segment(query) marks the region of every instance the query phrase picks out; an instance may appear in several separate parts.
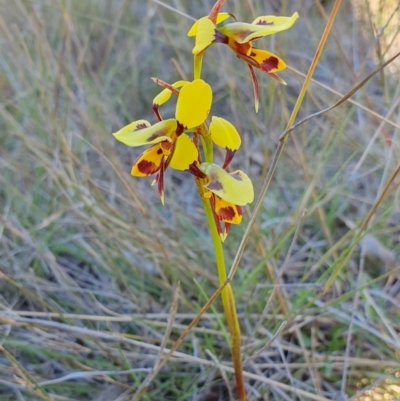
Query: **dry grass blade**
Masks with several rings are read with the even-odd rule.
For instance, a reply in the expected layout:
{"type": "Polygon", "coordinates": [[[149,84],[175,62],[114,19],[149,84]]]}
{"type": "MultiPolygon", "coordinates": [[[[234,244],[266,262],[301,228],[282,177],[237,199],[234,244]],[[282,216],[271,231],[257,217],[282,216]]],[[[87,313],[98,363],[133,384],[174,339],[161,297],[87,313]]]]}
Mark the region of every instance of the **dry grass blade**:
{"type": "Polygon", "coordinates": [[[387,66],[389,65],[400,56],[400,51],[398,53],[382,64],[364,78],[361,82],[356,85],[348,92],[344,95],[334,104],[322,110],[312,114],[304,118],[285,130],[281,135],[279,139],[282,140],[291,132],[303,124],[315,118],[323,115],[341,105],[356,93],[363,87],[377,74],[387,66]]]}
{"type": "Polygon", "coordinates": [[[179,285],[175,291],[173,300],[171,305],[169,317],[168,322],[162,343],[155,363],[153,369],[136,391],[132,398],[132,401],[138,401],[143,393],[149,386],[156,376],[158,371],[160,370],[159,366],[162,359],[163,352],[169,339],[172,330],[174,325],[175,320],[175,316],[178,308],[179,294],[179,285]]]}

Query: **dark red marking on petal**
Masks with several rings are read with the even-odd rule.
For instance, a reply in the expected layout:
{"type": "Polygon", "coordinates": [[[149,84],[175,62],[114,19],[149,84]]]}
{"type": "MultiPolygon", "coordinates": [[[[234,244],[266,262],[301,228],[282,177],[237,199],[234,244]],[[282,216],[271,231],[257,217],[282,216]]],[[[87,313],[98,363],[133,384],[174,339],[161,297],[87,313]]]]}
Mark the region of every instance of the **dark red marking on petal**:
{"type": "Polygon", "coordinates": [[[248,36],[253,33],[255,32],[251,30],[244,30],[242,31],[241,31],[237,33],[241,40],[243,40],[248,36]]]}
{"type": "Polygon", "coordinates": [[[147,141],[151,142],[151,141],[160,137],[160,136],[164,136],[166,132],[166,130],[162,130],[162,131],[155,132],[154,134],[150,135],[147,139],[147,141]]]}
{"type": "Polygon", "coordinates": [[[274,22],[269,22],[266,20],[262,20],[258,21],[255,25],[274,25],[274,22]]]}
{"type": "Polygon", "coordinates": [[[277,68],[279,64],[279,59],[273,56],[267,59],[263,60],[263,61],[260,66],[260,69],[267,73],[272,70],[277,68]]]}
{"type": "Polygon", "coordinates": [[[141,160],[138,164],[137,167],[140,172],[147,175],[151,175],[156,172],[161,168],[158,166],[153,162],[145,160],[141,160]]]}
{"type": "Polygon", "coordinates": [[[216,195],[212,194],[210,201],[213,214],[219,236],[220,236],[224,233],[223,232],[220,219],[218,217],[215,210],[215,196],[216,195]]]}
{"type": "Polygon", "coordinates": [[[235,216],[235,210],[230,206],[226,207],[224,207],[220,209],[216,212],[217,215],[220,220],[233,220],[233,219],[235,216]]]}
{"type": "Polygon", "coordinates": [[[197,177],[203,179],[207,177],[206,174],[205,174],[200,170],[198,166],[197,161],[195,161],[191,164],[190,165],[188,169],[188,172],[197,177]]]}
{"type": "Polygon", "coordinates": [[[161,147],[157,150],[157,154],[159,155],[163,153],[163,149],[162,151],[161,147]]]}
{"type": "Polygon", "coordinates": [[[173,148],[174,144],[171,142],[168,141],[164,141],[160,143],[161,148],[165,150],[165,151],[169,151],[173,148]]]}
{"type": "Polygon", "coordinates": [[[239,43],[233,39],[231,37],[228,44],[231,48],[237,55],[244,56],[248,57],[247,54],[252,47],[252,45],[248,42],[243,43],[239,43]]]}
{"type": "Polygon", "coordinates": [[[231,174],[230,174],[235,180],[239,181],[243,181],[243,179],[239,174],[235,173],[231,174]]]}
{"type": "Polygon", "coordinates": [[[164,190],[164,172],[165,170],[164,161],[162,161],[158,178],[158,191],[160,195],[161,198],[163,198],[164,190]]]}
{"type": "Polygon", "coordinates": [[[245,61],[247,64],[256,68],[260,68],[259,64],[251,57],[246,55],[247,54],[240,53],[236,51],[236,53],[237,57],[245,61]]]}
{"type": "Polygon", "coordinates": [[[215,182],[210,182],[207,186],[208,189],[211,190],[219,190],[223,189],[223,185],[218,181],[213,181],[215,182]]]}
{"type": "Polygon", "coordinates": [[[155,115],[158,120],[158,121],[162,121],[162,117],[160,113],[159,112],[159,106],[157,104],[153,104],[152,109],[155,115]]]}
{"type": "Polygon", "coordinates": [[[177,136],[179,136],[184,132],[185,128],[181,123],[177,122],[177,126],[176,131],[175,130],[177,136]]]}
{"type": "Polygon", "coordinates": [[[216,28],[214,32],[215,42],[220,43],[228,44],[229,40],[229,37],[222,33],[217,29],[216,28]]]}
{"type": "Polygon", "coordinates": [[[138,124],[136,127],[135,131],[143,129],[149,127],[144,123],[140,123],[142,124],[138,124]]]}
{"type": "Polygon", "coordinates": [[[243,208],[241,206],[237,205],[236,206],[237,211],[240,216],[243,216],[243,208]]]}
{"type": "Polygon", "coordinates": [[[236,152],[229,149],[226,149],[226,153],[225,160],[222,167],[224,169],[226,169],[232,160],[236,152]]]}
{"type": "Polygon", "coordinates": [[[252,81],[254,94],[256,107],[257,110],[256,111],[258,110],[259,100],[259,86],[257,77],[253,68],[250,64],[247,64],[250,72],[252,81]]]}

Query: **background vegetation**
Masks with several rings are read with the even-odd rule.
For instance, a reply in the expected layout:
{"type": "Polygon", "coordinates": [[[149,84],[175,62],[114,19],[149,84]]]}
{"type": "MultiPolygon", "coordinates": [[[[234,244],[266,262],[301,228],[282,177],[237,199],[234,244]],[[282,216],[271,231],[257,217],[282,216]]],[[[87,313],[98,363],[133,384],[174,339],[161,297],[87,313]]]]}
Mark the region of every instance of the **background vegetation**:
{"type": "MultiPolygon", "coordinates": [[[[193,20],[208,13],[213,1],[65,0],[0,0],[0,400],[25,400],[131,400],[163,352],[181,334],[218,286],[211,245],[202,210],[191,180],[178,172],[167,171],[166,207],[162,207],[150,179],[135,179],[128,174],[138,152],[119,145],[110,134],[132,120],[143,118],[153,121],[150,104],[159,89],[148,78],[153,75],[170,82],[191,77],[191,40],[185,35],[193,20]],[[170,318],[171,304],[176,310],[175,319],[170,318]],[[172,300],[179,286],[179,302],[172,300]]],[[[340,107],[297,128],[290,137],[233,284],[241,320],[249,400],[400,400],[400,269],[397,254],[400,244],[399,147],[400,131],[400,93],[399,64],[393,63],[340,107]],[[370,217],[363,236],[356,237],[357,229],[370,217]],[[288,322],[276,339],[270,342],[284,320],[288,322]],[[332,286],[324,292],[324,284],[337,273],[332,286]]],[[[204,75],[212,83],[216,101],[213,112],[232,121],[243,135],[244,149],[233,162],[249,173],[258,189],[286,123],[332,6],[330,1],[228,0],[225,8],[247,22],[259,15],[300,13],[301,18],[291,30],[263,40],[262,45],[286,59],[290,68],[280,75],[288,82],[287,88],[258,73],[261,87],[260,112],[255,115],[251,87],[246,66],[221,45],[207,51],[204,75]]],[[[299,118],[329,106],[381,63],[400,50],[400,14],[398,1],[344,1],[299,118]]],[[[158,375],[151,382],[143,400],[229,400],[230,374],[227,334],[217,300],[158,375]]],[[[226,243],[226,259],[232,261],[246,223],[233,229],[226,243]]],[[[164,107],[163,116],[173,112],[173,103],[164,107]]]]}

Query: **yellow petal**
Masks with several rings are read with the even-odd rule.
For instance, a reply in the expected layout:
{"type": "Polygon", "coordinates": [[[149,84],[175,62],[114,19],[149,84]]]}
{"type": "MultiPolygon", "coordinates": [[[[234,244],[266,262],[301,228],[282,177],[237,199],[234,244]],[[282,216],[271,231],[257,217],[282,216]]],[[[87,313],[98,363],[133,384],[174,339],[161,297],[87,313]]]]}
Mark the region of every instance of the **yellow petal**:
{"type": "Polygon", "coordinates": [[[240,43],[245,43],[256,39],[283,31],[291,28],[299,16],[297,12],[290,17],[263,16],[256,19],[257,23],[256,24],[252,24],[237,22],[226,25],[218,29],[218,31],[240,43]]]}
{"type": "Polygon", "coordinates": [[[145,177],[153,174],[159,170],[162,162],[164,158],[163,152],[161,148],[161,144],[157,144],[146,151],[141,154],[141,155],[135,163],[132,168],[131,173],[132,176],[141,177],[145,177]]]}
{"type": "Polygon", "coordinates": [[[150,127],[148,122],[144,120],[138,120],[143,123],[138,124],[138,121],[132,123],[124,127],[117,132],[113,134],[116,139],[128,146],[133,147],[158,143],[166,140],[172,142],[171,136],[175,133],[177,126],[177,121],[173,118],[168,120],[164,120],[150,127]],[[143,125],[143,128],[139,127],[143,125]]]}
{"type": "Polygon", "coordinates": [[[173,155],[169,164],[169,166],[177,170],[187,170],[192,163],[198,159],[198,151],[195,145],[190,137],[186,134],[182,134],[177,138],[175,147],[173,155]]]}
{"type": "Polygon", "coordinates": [[[247,56],[240,55],[241,59],[242,58],[254,67],[258,68],[267,73],[272,73],[280,71],[285,69],[286,65],[283,60],[274,54],[265,50],[259,49],[253,47],[247,56]]]}
{"type": "Polygon", "coordinates": [[[191,52],[196,55],[203,51],[213,43],[215,39],[215,26],[209,18],[203,18],[199,20],[195,42],[195,46],[191,52]]]}
{"type": "MultiPolygon", "coordinates": [[[[200,20],[207,18],[208,20],[208,16],[206,16],[199,19],[193,24],[188,33],[187,36],[191,37],[196,35],[198,31],[198,27],[200,20]]],[[[232,15],[226,12],[223,12],[218,14],[216,23],[217,25],[227,19],[232,16],[232,15]]]]}
{"type": "Polygon", "coordinates": [[[240,147],[241,143],[241,139],[239,134],[235,127],[228,121],[224,119],[219,117],[213,116],[211,123],[209,128],[213,142],[218,146],[232,150],[236,150],[240,147]]]}
{"type": "Polygon", "coordinates": [[[248,176],[243,172],[239,170],[232,173],[227,172],[219,166],[213,163],[203,163],[199,168],[208,176],[209,182],[204,186],[209,190],[222,199],[236,205],[243,206],[253,201],[254,197],[254,192],[252,183],[248,176]]]}
{"type": "Polygon", "coordinates": [[[209,84],[200,79],[197,79],[192,82],[182,87],[179,94],[176,109],[176,118],[180,124],[182,124],[187,130],[201,125],[206,119],[210,111],[212,100],[212,90],[209,84]]]}
{"type": "MultiPolygon", "coordinates": [[[[167,88],[163,90],[153,99],[153,105],[155,105],[159,106],[165,103],[170,99],[172,92],[167,88]]],[[[182,80],[175,82],[172,86],[175,88],[179,88],[183,86],[189,82],[187,81],[182,80]]]]}
{"type": "Polygon", "coordinates": [[[232,203],[225,201],[217,196],[215,196],[214,201],[214,211],[219,220],[229,223],[234,224],[240,224],[242,219],[242,211],[240,207],[232,203]]]}

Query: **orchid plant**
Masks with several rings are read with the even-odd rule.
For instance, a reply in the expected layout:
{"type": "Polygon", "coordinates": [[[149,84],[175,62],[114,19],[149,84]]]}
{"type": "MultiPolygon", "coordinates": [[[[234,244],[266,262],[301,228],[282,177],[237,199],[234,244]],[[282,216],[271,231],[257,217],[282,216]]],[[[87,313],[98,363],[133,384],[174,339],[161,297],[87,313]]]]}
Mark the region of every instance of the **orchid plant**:
{"type": "Polygon", "coordinates": [[[222,243],[227,238],[231,225],[241,223],[243,212],[242,208],[254,200],[254,192],[252,182],[246,173],[240,170],[229,172],[229,166],[235,154],[241,146],[241,138],[236,128],[228,121],[222,117],[212,116],[210,123],[207,122],[212,104],[213,94],[211,86],[201,78],[202,59],[205,52],[211,45],[218,43],[226,44],[233,50],[239,59],[244,60],[249,69],[254,89],[256,112],[259,105],[259,88],[254,68],[258,69],[281,82],[286,83],[275,73],[285,69],[286,65],[279,57],[267,51],[253,47],[253,42],[262,37],[291,28],[298,17],[297,12],[290,17],[260,16],[251,23],[236,22],[220,25],[229,18],[236,19],[231,13],[219,12],[225,0],[218,0],[208,15],[197,20],[188,32],[188,36],[195,37],[193,81],[180,80],[172,84],[153,78],[153,80],[164,89],[154,98],[152,108],[157,122],[153,124],[143,119],[134,121],[113,134],[115,138],[130,147],[148,146],[132,166],[131,175],[138,177],[154,176],[153,184],[157,184],[158,191],[163,204],[165,199],[164,176],[168,168],[184,171],[193,176],[201,200],[203,204],[215,250],[217,269],[220,285],[226,284],[220,294],[231,338],[231,347],[238,397],[240,401],[246,400],[246,396],[242,368],[240,345],[240,328],[231,285],[226,283],[227,277],[222,243]],[[159,108],[168,101],[172,95],[177,96],[175,114],[173,118],[163,119],[159,108]],[[226,152],[223,164],[219,165],[213,161],[213,145],[223,148],[226,152]]]}

